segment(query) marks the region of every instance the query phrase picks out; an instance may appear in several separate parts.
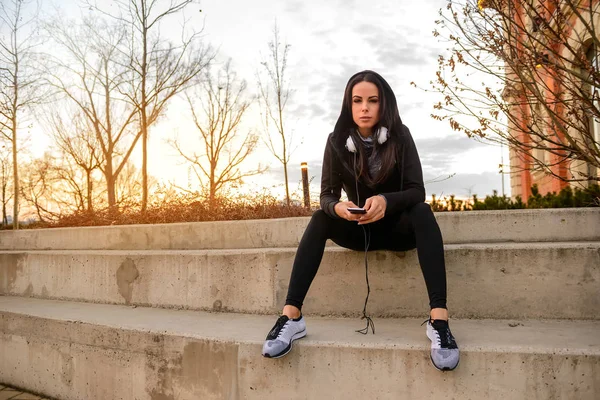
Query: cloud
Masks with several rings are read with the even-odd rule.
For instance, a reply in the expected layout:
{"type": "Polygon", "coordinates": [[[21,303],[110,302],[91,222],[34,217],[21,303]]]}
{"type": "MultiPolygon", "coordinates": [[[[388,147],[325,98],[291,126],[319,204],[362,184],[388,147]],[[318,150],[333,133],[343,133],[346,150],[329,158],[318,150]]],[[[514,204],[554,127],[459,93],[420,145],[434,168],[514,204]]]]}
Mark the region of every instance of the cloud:
{"type": "Polygon", "coordinates": [[[309,111],[312,115],[312,117],[317,118],[319,118],[325,116],[327,112],[324,108],[316,104],[311,104],[309,108],[309,111]]]}
{"type": "Polygon", "coordinates": [[[329,112],[327,108],[326,102],[323,101],[323,95],[321,88],[314,90],[309,88],[308,91],[312,94],[308,98],[313,101],[299,102],[294,100],[296,100],[293,96],[288,105],[289,115],[294,119],[304,120],[317,118],[320,119],[324,119],[329,112]]]}
{"type": "MultiPolygon", "coordinates": [[[[456,135],[452,137],[433,138],[421,139],[415,138],[416,143],[422,163],[427,195],[435,194],[439,197],[453,194],[462,197],[470,196],[476,193],[480,198],[492,193],[494,189],[501,193],[502,184],[501,177],[497,172],[469,173],[457,173],[449,179],[446,179],[456,171],[451,170],[455,159],[459,159],[464,156],[464,153],[482,146],[477,141],[456,135]]],[[[322,145],[314,151],[312,159],[301,160],[308,162],[309,179],[312,178],[311,193],[320,191],[320,186],[322,163],[322,145]]],[[[300,162],[289,163],[288,171],[290,190],[298,190],[301,180],[300,162]]],[[[281,164],[272,166],[265,177],[265,181],[273,182],[277,185],[283,185],[283,168],[281,164]]],[[[510,195],[510,184],[507,176],[505,182],[506,195],[510,195]]]]}
{"type": "MultiPolygon", "coordinates": [[[[475,193],[481,199],[487,195],[491,195],[496,189],[501,196],[502,178],[499,173],[489,172],[478,174],[457,174],[451,178],[438,182],[426,184],[426,192],[428,196],[435,194],[439,198],[444,196],[448,196],[453,194],[460,197],[470,197],[475,193]]],[[[510,197],[510,186],[508,178],[505,178],[505,194],[510,197]]],[[[426,177],[425,180],[431,179],[435,177],[426,177]]]]}
{"type": "Polygon", "coordinates": [[[343,62],[335,73],[331,73],[326,80],[324,98],[327,104],[329,111],[327,118],[334,123],[336,122],[340,114],[345,88],[350,77],[360,70],[356,64],[348,62],[343,62]]]}
{"type": "Polygon", "coordinates": [[[420,153],[426,152],[435,154],[448,153],[456,154],[461,152],[465,152],[471,149],[476,148],[481,146],[481,143],[464,135],[456,133],[450,136],[438,137],[422,138],[424,139],[414,138],[420,153]]]}
{"type": "MultiPolygon", "coordinates": [[[[316,176],[312,185],[320,186],[320,165],[325,135],[332,130],[339,115],[345,86],[350,76],[363,69],[372,69],[382,74],[395,91],[401,118],[413,129],[426,180],[461,172],[448,181],[432,183],[427,186],[439,192],[460,194],[468,187],[473,187],[484,195],[501,186],[499,178],[489,165],[483,166],[478,149],[482,145],[438,124],[434,126],[430,116],[435,98],[409,86],[410,81],[428,81],[435,76],[438,55],[443,51],[443,46],[431,35],[439,6],[443,7],[446,0],[426,0],[416,7],[411,3],[375,2],[366,10],[349,0],[340,0],[336,2],[314,3],[309,1],[285,5],[288,20],[281,28],[290,32],[303,32],[291,39],[292,46],[290,68],[294,93],[288,105],[291,125],[304,139],[304,144],[300,145],[296,160],[290,167],[290,182],[300,180],[299,161],[309,161],[309,175],[316,176]],[[492,172],[484,174],[476,174],[483,170],[492,172]]],[[[283,182],[283,168],[274,162],[267,176],[274,182],[283,182]]]]}
{"type": "Polygon", "coordinates": [[[423,27],[418,25],[420,21],[402,20],[392,25],[388,24],[381,25],[361,24],[357,30],[367,33],[362,36],[369,48],[373,49],[373,53],[380,64],[386,68],[397,67],[419,67],[431,64],[437,60],[437,55],[439,51],[437,47],[441,47],[433,38],[430,34],[425,35],[424,32],[419,32],[423,27]]]}
{"type": "Polygon", "coordinates": [[[289,111],[296,117],[313,120],[317,119],[330,126],[331,131],[336,121],[340,112],[345,86],[349,77],[358,71],[356,66],[350,63],[342,63],[338,65],[319,71],[319,74],[315,73],[310,74],[310,78],[298,79],[293,85],[299,90],[294,95],[289,104],[289,111]]]}
{"type": "Polygon", "coordinates": [[[474,140],[458,134],[444,137],[423,138],[413,137],[415,141],[419,154],[424,172],[436,176],[442,174],[452,174],[451,167],[455,160],[459,158],[467,152],[472,149],[478,148],[482,145],[474,140]]]}
{"type": "Polygon", "coordinates": [[[405,96],[399,97],[398,96],[402,94],[397,94],[398,109],[401,117],[406,114],[414,110],[422,110],[425,106],[425,101],[421,100],[422,101],[415,101],[414,98],[408,99],[405,96]]]}
{"type": "Polygon", "coordinates": [[[432,58],[418,53],[420,52],[413,48],[402,46],[398,46],[395,48],[383,48],[378,50],[377,59],[381,64],[385,65],[408,66],[413,66],[417,67],[425,65],[429,63],[432,58]]]}
{"type": "MultiPolygon", "coordinates": [[[[320,120],[333,125],[339,115],[343,91],[349,77],[360,70],[373,69],[383,74],[401,99],[405,93],[399,89],[408,85],[408,81],[415,80],[414,73],[422,72],[422,66],[435,64],[438,52],[430,46],[434,41],[428,31],[433,18],[423,13],[423,8],[406,5],[390,4],[386,2],[373,2],[366,10],[350,0],[341,0],[336,2],[318,3],[309,1],[285,5],[285,10],[291,25],[281,27],[290,30],[298,24],[306,33],[301,37],[295,37],[299,47],[293,47],[291,55],[306,54],[294,62],[294,89],[300,88],[290,103],[290,108],[297,117],[320,120]]],[[[422,107],[422,103],[400,102],[402,113],[415,108],[422,107]]],[[[424,6],[428,9],[433,7],[435,3],[441,4],[443,0],[428,0],[424,6]]]]}
{"type": "Polygon", "coordinates": [[[282,2],[284,5],[283,11],[290,14],[295,15],[297,15],[305,10],[305,7],[306,1],[302,0],[287,0],[284,2],[282,2]]]}
{"type": "MultiPolygon", "coordinates": [[[[457,174],[447,179],[449,174],[443,175],[437,175],[425,174],[424,178],[425,182],[430,182],[425,184],[426,193],[429,198],[433,193],[439,198],[445,196],[455,195],[459,197],[470,197],[475,193],[481,199],[487,195],[491,195],[495,189],[501,194],[502,183],[500,174],[492,172],[486,172],[479,174],[475,173],[469,174],[457,174]]],[[[318,193],[320,189],[321,175],[322,165],[321,161],[309,162],[308,176],[311,181],[310,188],[311,193],[318,193]]],[[[278,186],[283,186],[284,178],[282,166],[274,166],[264,175],[264,182],[270,183],[267,186],[273,185],[278,186]]],[[[290,165],[288,172],[290,191],[301,190],[301,173],[299,165],[290,165]]],[[[505,181],[506,196],[510,196],[510,187],[509,180],[506,176],[505,181]]]]}
{"type": "Polygon", "coordinates": [[[426,65],[430,63],[434,60],[427,51],[423,51],[422,47],[415,43],[407,42],[400,33],[387,32],[387,35],[382,31],[378,37],[374,38],[371,43],[375,49],[376,56],[379,63],[385,66],[406,66],[417,67],[426,65]]]}

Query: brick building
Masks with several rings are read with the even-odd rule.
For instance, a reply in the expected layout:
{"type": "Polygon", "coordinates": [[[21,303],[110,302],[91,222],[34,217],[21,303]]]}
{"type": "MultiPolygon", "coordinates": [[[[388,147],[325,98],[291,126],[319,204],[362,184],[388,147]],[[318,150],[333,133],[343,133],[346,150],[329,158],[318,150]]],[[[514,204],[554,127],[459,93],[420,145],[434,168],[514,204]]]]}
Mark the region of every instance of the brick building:
{"type": "MultiPolygon", "coordinates": [[[[600,0],[507,0],[503,1],[479,0],[479,7],[511,7],[519,27],[514,27],[512,34],[517,44],[514,48],[516,57],[522,57],[525,51],[521,45],[529,40],[544,42],[547,32],[543,24],[556,29],[556,15],[559,8],[564,18],[561,30],[576,49],[594,64],[598,63],[598,46],[594,43],[599,41],[596,29],[596,41],[590,34],[589,29],[585,29],[585,23],[593,22],[593,26],[600,26],[600,0]],[[540,18],[531,12],[533,6],[543,10],[544,18],[540,18]],[[578,12],[574,12],[569,3],[577,3],[578,12]]],[[[528,156],[510,148],[510,181],[512,197],[520,196],[526,200],[531,194],[531,185],[537,184],[541,194],[560,190],[569,185],[581,187],[587,186],[588,182],[566,182],[535,166],[534,158],[550,166],[553,173],[565,179],[580,177],[579,172],[597,176],[598,172],[593,165],[580,160],[562,161],[563,157],[541,149],[532,149],[528,156]]],[[[511,114],[518,117],[508,125],[509,133],[523,143],[531,142],[531,138],[527,135],[528,125],[531,121],[532,115],[543,115],[543,105],[526,97],[523,90],[505,90],[503,97],[509,103],[513,104],[511,114]]],[[[539,51],[538,71],[542,86],[556,89],[552,91],[544,91],[547,102],[552,103],[562,84],[554,74],[545,71],[544,64],[551,63],[553,58],[565,57],[564,65],[568,65],[568,60],[573,58],[573,52],[560,42],[550,51],[542,45],[534,44],[533,48],[539,51]]],[[[600,142],[600,123],[589,115],[586,127],[596,142],[600,142]]],[[[581,88],[593,98],[598,97],[594,92],[600,89],[585,83],[582,79],[581,88]]],[[[563,137],[557,130],[546,127],[547,134],[563,137]]],[[[558,100],[557,110],[564,109],[558,100]]],[[[581,137],[579,130],[572,134],[581,137]]],[[[509,68],[506,75],[511,76],[509,68]]]]}

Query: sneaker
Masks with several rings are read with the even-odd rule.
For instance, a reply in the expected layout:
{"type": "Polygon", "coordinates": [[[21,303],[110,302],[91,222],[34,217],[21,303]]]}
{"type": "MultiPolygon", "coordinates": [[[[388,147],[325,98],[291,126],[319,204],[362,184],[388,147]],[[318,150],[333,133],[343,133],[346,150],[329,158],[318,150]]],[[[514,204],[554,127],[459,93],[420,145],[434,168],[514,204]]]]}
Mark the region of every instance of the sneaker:
{"type": "Polygon", "coordinates": [[[450,371],[455,369],[459,363],[459,350],[456,342],[450,330],[448,321],[442,320],[427,320],[426,333],[431,342],[431,361],[436,368],[441,371],[450,371]]]}
{"type": "Polygon", "coordinates": [[[277,358],[282,357],[291,351],[293,342],[294,340],[302,338],[306,335],[306,327],[304,318],[301,316],[297,319],[289,319],[287,316],[283,315],[278,318],[276,323],[267,336],[263,346],[262,355],[268,358],[277,358]]]}

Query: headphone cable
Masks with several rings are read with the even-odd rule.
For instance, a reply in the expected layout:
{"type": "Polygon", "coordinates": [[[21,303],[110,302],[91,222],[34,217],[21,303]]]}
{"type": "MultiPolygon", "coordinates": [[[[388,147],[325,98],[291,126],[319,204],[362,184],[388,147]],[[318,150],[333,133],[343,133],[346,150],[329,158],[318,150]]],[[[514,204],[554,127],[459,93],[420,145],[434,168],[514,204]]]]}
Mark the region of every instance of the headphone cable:
{"type": "MultiPolygon", "coordinates": [[[[370,287],[368,275],[368,251],[370,244],[371,235],[370,228],[363,225],[360,226],[363,230],[365,242],[365,254],[364,258],[365,264],[365,272],[367,287],[367,293],[363,310],[363,315],[360,320],[366,319],[367,323],[366,327],[362,329],[355,331],[365,335],[369,333],[369,327],[375,335],[375,328],[374,323],[371,317],[366,314],[367,306],[370,293],[370,287]]],[[[354,152],[354,167],[355,183],[357,198],[357,206],[360,207],[360,199],[358,187],[358,178],[356,170],[356,152],[354,152]]]]}
{"type": "Polygon", "coordinates": [[[360,320],[366,319],[367,323],[366,327],[360,330],[355,331],[365,335],[369,333],[369,328],[371,328],[373,334],[375,334],[375,328],[374,323],[371,317],[367,315],[366,311],[370,293],[370,287],[368,273],[368,249],[370,245],[371,233],[369,227],[362,226],[365,238],[365,255],[364,259],[365,263],[365,272],[367,287],[367,294],[363,310],[363,315],[360,320]]]}

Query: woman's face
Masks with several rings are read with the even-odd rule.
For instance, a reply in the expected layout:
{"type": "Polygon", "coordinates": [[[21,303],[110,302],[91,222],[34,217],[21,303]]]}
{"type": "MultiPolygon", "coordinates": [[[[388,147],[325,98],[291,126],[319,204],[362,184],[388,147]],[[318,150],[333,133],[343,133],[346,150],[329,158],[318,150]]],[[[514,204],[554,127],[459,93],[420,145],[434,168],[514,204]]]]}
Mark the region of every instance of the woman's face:
{"type": "Polygon", "coordinates": [[[352,90],[352,113],[353,119],[357,126],[360,133],[363,137],[369,137],[372,133],[372,129],[379,121],[379,110],[380,102],[378,89],[376,85],[370,82],[363,81],[356,84],[352,90]]]}

